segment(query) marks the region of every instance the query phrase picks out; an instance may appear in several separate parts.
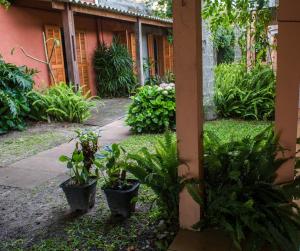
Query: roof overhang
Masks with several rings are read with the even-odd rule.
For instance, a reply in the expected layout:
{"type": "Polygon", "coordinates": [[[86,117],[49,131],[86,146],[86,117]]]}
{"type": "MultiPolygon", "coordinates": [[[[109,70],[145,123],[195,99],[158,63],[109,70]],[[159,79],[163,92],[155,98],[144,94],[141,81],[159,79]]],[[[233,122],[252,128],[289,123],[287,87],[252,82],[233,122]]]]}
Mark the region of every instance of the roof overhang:
{"type": "Polygon", "coordinates": [[[84,3],[77,0],[58,0],[56,1],[51,1],[53,9],[59,10],[63,10],[66,8],[66,4],[70,4],[70,9],[76,13],[101,17],[110,18],[123,21],[135,23],[140,20],[142,24],[166,28],[172,28],[173,24],[171,19],[164,19],[139,13],[128,11],[121,10],[107,6],[99,5],[91,3],[84,3]]]}

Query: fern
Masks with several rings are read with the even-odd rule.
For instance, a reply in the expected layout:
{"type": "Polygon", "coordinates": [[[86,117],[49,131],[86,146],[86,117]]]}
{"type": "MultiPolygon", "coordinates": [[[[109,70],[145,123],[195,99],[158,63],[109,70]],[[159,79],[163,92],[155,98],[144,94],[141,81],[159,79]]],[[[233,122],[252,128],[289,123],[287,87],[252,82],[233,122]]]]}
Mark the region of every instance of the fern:
{"type": "Polygon", "coordinates": [[[274,118],[275,102],[275,76],[273,71],[269,66],[257,64],[254,68],[247,72],[247,67],[243,64],[234,63],[232,64],[220,64],[215,70],[215,94],[214,99],[218,115],[225,118],[236,118],[260,120],[271,120],[274,118]]]}
{"type": "MultiPolygon", "coordinates": [[[[222,230],[228,233],[236,247],[245,250],[260,251],[263,246],[268,245],[274,250],[297,251],[300,245],[300,238],[299,234],[300,228],[300,208],[292,201],[299,198],[300,178],[296,177],[293,183],[282,185],[275,185],[277,171],[289,158],[283,157],[278,159],[278,153],[287,151],[278,145],[278,137],[274,135],[273,128],[269,128],[253,138],[246,138],[240,141],[234,141],[229,143],[221,144],[219,139],[211,132],[205,133],[205,157],[204,162],[205,176],[203,181],[190,181],[187,187],[192,197],[202,206],[204,214],[202,219],[194,226],[198,229],[214,228],[222,230]],[[204,195],[202,198],[203,191],[199,191],[199,187],[204,187],[204,195]]],[[[297,160],[296,169],[300,166],[297,160]]]]}
{"type": "Polygon", "coordinates": [[[60,122],[72,122],[81,123],[87,120],[91,116],[90,109],[95,106],[92,98],[88,97],[89,93],[84,95],[81,87],[77,92],[74,92],[74,88],[71,84],[70,86],[64,83],[60,83],[48,89],[45,93],[41,93],[37,91],[33,91],[28,94],[28,96],[31,101],[31,107],[32,111],[30,117],[35,120],[57,121],[60,122]]]}
{"type": "Polygon", "coordinates": [[[175,137],[171,132],[167,132],[164,136],[163,140],[158,140],[155,146],[155,152],[151,153],[148,149],[142,148],[138,154],[128,154],[128,158],[132,162],[127,166],[127,170],[135,176],[141,183],[150,187],[158,197],[158,201],[168,215],[168,217],[176,221],[178,217],[179,195],[181,188],[180,179],[178,176],[178,168],[179,162],[177,150],[177,142],[175,137]]]}

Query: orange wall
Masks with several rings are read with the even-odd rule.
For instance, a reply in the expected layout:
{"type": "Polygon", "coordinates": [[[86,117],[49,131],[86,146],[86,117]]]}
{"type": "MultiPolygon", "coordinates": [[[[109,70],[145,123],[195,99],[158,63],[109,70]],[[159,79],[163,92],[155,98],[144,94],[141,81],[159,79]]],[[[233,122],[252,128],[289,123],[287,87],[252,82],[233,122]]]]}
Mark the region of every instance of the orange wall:
{"type": "Polygon", "coordinates": [[[11,56],[11,50],[21,46],[31,55],[40,59],[45,60],[45,56],[42,33],[44,30],[44,24],[54,24],[59,25],[61,21],[61,17],[59,13],[37,10],[26,8],[16,8],[12,6],[7,12],[2,8],[0,8],[0,53],[6,61],[19,65],[26,65],[31,68],[37,69],[39,72],[35,78],[36,87],[41,88],[47,87],[49,82],[49,77],[47,68],[45,64],[37,62],[24,56],[18,48],[11,56]]]}
{"type": "MultiPolygon", "coordinates": [[[[5,61],[19,65],[25,65],[31,68],[37,69],[39,72],[35,78],[35,87],[39,89],[44,89],[49,86],[50,78],[46,65],[28,58],[18,49],[12,56],[11,53],[11,49],[21,46],[31,55],[42,60],[46,60],[43,42],[43,38],[42,34],[44,30],[44,25],[57,25],[62,27],[61,13],[57,12],[54,12],[13,6],[7,11],[0,7],[0,53],[3,57],[5,61]]],[[[107,19],[98,19],[98,25],[97,22],[97,18],[92,16],[81,16],[75,15],[75,29],[86,32],[86,46],[89,69],[89,85],[92,95],[97,95],[96,84],[96,77],[94,72],[93,61],[94,52],[97,47],[98,41],[103,41],[109,45],[112,41],[114,32],[127,29],[133,32],[133,25],[129,23],[119,22],[115,20],[107,19]],[[100,33],[98,38],[98,29],[100,33]]]]}

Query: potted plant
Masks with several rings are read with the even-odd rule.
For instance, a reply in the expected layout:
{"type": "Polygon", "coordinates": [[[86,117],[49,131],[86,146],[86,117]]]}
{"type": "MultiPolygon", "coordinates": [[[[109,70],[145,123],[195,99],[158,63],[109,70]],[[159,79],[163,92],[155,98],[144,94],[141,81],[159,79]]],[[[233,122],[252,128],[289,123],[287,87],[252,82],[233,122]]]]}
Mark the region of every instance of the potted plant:
{"type": "Polygon", "coordinates": [[[138,192],[140,184],[138,180],[126,178],[126,151],[116,143],[111,146],[106,146],[101,154],[96,157],[95,163],[98,168],[103,171],[104,183],[102,190],[103,190],[107,200],[107,202],[113,216],[120,216],[125,218],[129,217],[131,213],[135,211],[135,199],[138,195],[138,192]]]}
{"type": "Polygon", "coordinates": [[[62,162],[66,162],[67,166],[70,171],[70,178],[61,184],[60,186],[63,190],[66,196],[68,202],[70,206],[73,211],[78,210],[86,211],[94,206],[95,202],[96,187],[97,183],[98,175],[98,171],[97,167],[93,169],[93,164],[95,159],[95,155],[99,148],[98,145],[99,144],[98,140],[99,136],[95,133],[91,131],[76,131],[77,135],[76,139],[77,139],[74,150],[71,157],[63,155],[58,159],[62,162]]]}

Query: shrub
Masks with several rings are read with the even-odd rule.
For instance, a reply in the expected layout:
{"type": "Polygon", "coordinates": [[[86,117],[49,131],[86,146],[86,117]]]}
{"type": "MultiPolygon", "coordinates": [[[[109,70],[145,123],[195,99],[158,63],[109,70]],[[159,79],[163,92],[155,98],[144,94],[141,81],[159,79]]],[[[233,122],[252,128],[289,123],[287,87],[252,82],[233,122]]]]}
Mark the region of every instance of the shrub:
{"type": "MultiPolygon", "coordinates": [[[[300,226],[300,209],[293,201],[299,198],[299,188],[300,180],[298,176],[292,183],[281,185],[276,185],[277,170],[291,158],[280,157],[285,150],[278,144],[278,140],[271,127],[254,137],[247,137],[240,141],[233,141],[220,144],[220,139],[210,131],[205,134],[204,180],[200,183],[204,190],[204,198],[201,196],[203,192],[198,189],[199,185],[193,184],[186,185],[192,196],[203,208],[204,215],[200,222],[196,223],[195,228],[202,230],[212,228],[221,230],[228,233],[237,248],[245,250],[261,251],[265,245],[269,245],[273,250],[294,251],[299,250],[300,240],[299,234],[300,226]]],[[[296,170],[299,165],[297,160],[296,170]]]]}
{"type": "Polygon", "coordinates": [[[235,64],[223,64],[216,67],[215,74],[215,94],[214,99],[218,115],[224,118],[236,118],[260,120],[270,120],[274,119],[275,101],[275,76],[273,70],[267,65],[258,64],[248,72],[246,66],[242,64],[233,63],[235,64]]]}
{"type": "Polygon", "coordinates": [[[134,132],[139,133],[157,133],[162,132],[166,130],[166,128],[175,128],[175,111],[176,107],[175,100],[175,89],[174,84],[163,84],[160,86],[144,86],[139,89],[137,93],[132,99],[133,103],[130,105],[126,122],[131,127],[134,132]]]}
{"type": "Polygon", "coordinates": [[[65,84],[66,83],[61,83],[51,87],[43,93],[37,91],[33,91],[28,94],[28,96],[31,102],[31,109],[30,118],[34,120],[38,120],[64,122],[72,122],[81,123],[87,120],[91,115],[90,109],[94,106],[91,96],[90,98],[88,93],[84,95],[81,86],[78,91],[74,91],[74,86],[65,84]]]}
{"type": "Polygon", "coordinates": [[[98,92],[99,96],[104,97],[118,97],[127,96],[134,88],[136,84],[136,80],[133,71],[133,61],[126,47],[118,42],[117,40],[114,40],[111,46],[107,46],[106,44],[101,44],[95,53],[94,60],[94,66],[97,78],[97,82],[98,92]]]}
{"type": "Polygon", "coordinates": [[[234,48],[235,44],[235,36],[234,31],[232,28],[228,27],[224,27],[220,26],[212,35],[214,46],[217,52],[217,62],[218,64],[225,63],[230,63],[234,61],[235,52],[234,48]]]}
{"type": "Polygon", "coordinates": [[[0,134],[6,133],[10,130],[22,130],[26,126],[25,119],[27,115],[30,111],[29,103],[27,98],[26,93],[32,90],[33,86],[33,78],[34,70],[29,70],[26,66],[18,67],[12,64],[6,63],[0,56],[0,134]]]}

